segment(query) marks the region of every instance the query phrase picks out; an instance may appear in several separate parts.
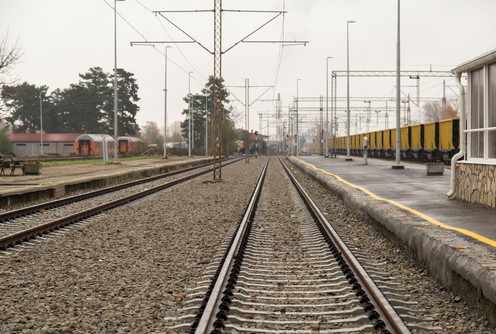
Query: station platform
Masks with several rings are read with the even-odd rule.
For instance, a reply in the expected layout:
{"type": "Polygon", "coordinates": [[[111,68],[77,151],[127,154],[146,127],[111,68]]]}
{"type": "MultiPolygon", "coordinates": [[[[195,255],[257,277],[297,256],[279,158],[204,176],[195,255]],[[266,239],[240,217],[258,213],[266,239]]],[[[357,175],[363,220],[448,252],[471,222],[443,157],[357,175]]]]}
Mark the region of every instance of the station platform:
{"type": "Polygon", "coordinates": [[[28,204],[33,201],[46,200],[62,197],[83,189],[94,189],[134,180],[193,166],[206,163],[211,161],[212,157],[172,157],[168,159],[147,159],[127,160],[123,159],[117,164],[104,164],[100,162],[50,166],[43,167],[40,175],[30,175],[0,176],[0,209],[7,210],[13,205],[21,203],[28,204]]]}
{"type": "Polygon", "coordinates": [[[401,244],[427,268],[431,274],[472,304],[484,310],[492,322],[496,324],[496,210],[458,200],[449,200],[446,195],[450,189],[450,170],[445,168],[444,174],[427,176],[426,165],[401,162],[405,169],[393,169],[394,161],[387,161],[369,158],[366,165],[362,157],[353,157],[353,161],[345,161],[344,155],[333,158],[313,155],[307,156],[290,157],[291,161],[307,173],[312,175],[352,207],[386,229],[401,244]]]}

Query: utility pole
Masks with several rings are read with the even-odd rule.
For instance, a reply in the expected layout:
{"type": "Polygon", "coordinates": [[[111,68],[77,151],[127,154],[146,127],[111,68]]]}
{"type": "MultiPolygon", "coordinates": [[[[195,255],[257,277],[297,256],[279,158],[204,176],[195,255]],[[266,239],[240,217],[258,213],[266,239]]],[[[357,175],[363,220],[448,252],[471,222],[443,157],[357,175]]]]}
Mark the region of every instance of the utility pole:
{"type": "Polygon", "coordinates": [[[442,106],[442,111],[441,109],[442,114],[444,114],[446,110],[447,105],[446,104],[446,89],[445,80],[443,80],[443,89],[442,106]]]}
{"type": "Polygon", "coordinates": [[[284,140],[284,124],[282,121],[282,102],[280,93],[278,93],[276,104],[276,133],[277,139],[275,140],[279,140],[279,135],[280,135],[281,142],[280,140],[281,145],[279,151],[281,153],[284,148],[283,142],[284,140]],[[282,124],[282,129],[281,127],[282,124]]]}
{"type": "Polygon", "coordinates": [[[333,101],[333,108],[332,106],[333,111],[334,119],[333,117],[334,122],[333,135],[333,152],[334,158],[337,158],[336,147],[336,140],[338,128],[337,106],[337,78],[334,74],[334,71],[332,76],[331,74],[332,81],[331,79],[331,98],[333,101]]]}
{"type": "MultiPolygon", "coordinates": [[[[212,55],[214,59],[214,76],[212,109],[213,127],[213,131],[212,135],[213,141],[212,153],[214,162],[213,165],[213,181],[221,181],[221,170],[222,166],[221,162],[222,154],[222,135],[223,109],[221,92],[222,78],[222,55],[241,43],[280,43],[285,44],[290,43],[293,45],[297,44],[306,45],[309,41],[258,41],[248,40],[251,36],[278,17],[286,13],[286,11],[235,10],[230,10],[222,9],[222,0],[214,0],[214,6],[213,10],[195,10],[173,11],[155,11],[176,28],[189,38],[188,42],[197,44],[212,55]],[[259,13],[273,13],[276,15],[231,46],[223,50],[222,45],[222,12],[234,12],[238,13],[242,12],[259,13]],[[186,13],[209,12],[213,12],[214,20],[214,36],[213,51],[210,50],[196,39],[186,32],[164,15],[164,13],[177,13],[179,12],[186,13]]],[[[203,321],[200,320],[199,328],[203,325],[203,321]]],[[[173,40],[168,43],[178,43],[173,40]]],[[[205,306],[210,308],[210,305],[205,306]]]]}
{"type": "Polygon", "coordinates": [[[206,95],[205,98],[205,156],[208,156],[208,95],[206,95]]]}
{"type": "Polygon", "coordinates": [[[290,139],[293,134],[293,128],[292,117],[293,109],[290,104],[288,107],[288,132],[289,136],[287,136],[288,146],[288,155],[293,155],[293,146],[292,143],[290,147],[289,143],[290,139]]]}
{"type": "Polygon", "coordinates": [[[420,107],[420,76],[418,75],[409,75],[410,79],[416,79],[416,85],[417,103],[417,107],[420,107]]]}
{"type": "MultiPolygon", "coordinates": [[[[116,15],[117,17],[116,10],[116,0],[114,0],[114,83],[114,140],[114,164],[119,163],[118,160],[118,88],[117,83],[118,85],[117,74],[117,30],[116,15]]],[[[118,0],[121,1],[123,0],[118,0]]]]}
{"type": "Polygon", "coordinates": [[[345,160],[346,161],[352,161],[350,149],[351,145],[350,128],[350,120],[351,122],[350,113],[349,97],[350,93],[349,74],[349,24],[352,23],[356,23],[356,21],[347,21],[347,154],[345,160]]]}
{"type": "Polygon", "coordinates": [[[400,131],[401,125],[400,126],[401,100],[400,96],[401,92],[401,78],[400,74],[401,70],[400,53],[401,48],[400,47],[400,0],[398,0],[397,3],[397,49],[396,84],[396,142],[395,165],[392,166],[393,169],[404,169],[404,166],[401,165],[401,135],[400,131]]]}
{"type": "MultiPolygon", "coordinates": [[[[165,46],[164,59],[164,67],[165,71],[164,76],[164,135],[163,148],[164,152],[163,155],[163,159],[168,159],[167,150],[167,92],[168,88],[167,87],[168,65],[168,50],[172,46],[165,46]]],[[[155,44],[163,44],[168,42],[162,41],[155,41],[153,42],[143,41],[141,42],[130,42],[131,46],[150,46],[155,48],[155,44]]],[[[161,53],[158,49],[157,51],[161,53]]]]}
{"type": "Polygon", "coordinates": [[[296,132],[295,136],[296,146],[296,156],[299,156],[300,149],[299,145],[300,147],[299,141],[300,143],[299,124],[299,107],[298,103],[299,97],[299,87],[298,83],[303,79],[297,79],[297,92],[295,104],[296,114],[296,132]]]}
{"type": "Polygon", "coordinates": [[[389,128],[388,109],[388,102],[386,99],[385,115],[385,129],[388,129],[389,128]]]}
{"type": "Polygon", "coordinates": [[[370,132],[370,127],[371,109],[371,100],[366,100],[363,102],[368,104],[368,106],[366,116],[366,131],[367,133],[370,132]]]}
{"type": "Polygon", "coordinates": [[[42,113],[43,115],[42,108],[42,95],[43,93],[40,89],[40,156],[43,156],[43,120],[42,113]]]}
{"type": "MultiPolygon", "coordinates": [[[[325,140],[324,144],[325,150],[324,155],[326,158],[329,157],[329,144],[328,140],[329,136],[329,59],[331,59],[334,57],[327,57],[326,60],[326,113],[325,134],[325,140]]],[[[331,134],[332,132],[332,123],[333,125],[332,116],[332,104],[331,107],[331,134]]],[[[332,86],[332,82],[331,81],[331,86],[332,86]]]]}
{"type": "Polygon", "coordinates": [[[192,125],[193,119],[192,121],[191,106],[191,98],[192,100],[191,93],[191,89],[190,85],[191,81],[191,73],[194,73],[189,71],[188,76],[188,96],[189,100],[188,107],[188,134],[188,156],[191,157],[192,155],[191,148],[192,150],[192,125]]]}
{"type": "Polygon", "coordinates": [[[410,94],[408,94],[407,105],[407,124],[408,126],[411,125],[411,115],[410,98],[410,94]]]}
{"type": "Polygon", "coordinates": [[[324,145],[325,143],[323,135],[324,135],[323,115],[323,96],[320,96],[320,113],[319,140],[319,150],[321,151],[320,154],[323,155],[324,155],[324,145]]]}
{"type": "Polygon", "coordinates": [[[245,136],[245,141],[244,146],[245,152],[245,163],[249,163],[248,146],[249,126],[249,105],[250,107],[249,100],[249,80],[247,77],[245,80],[245,127],[246,131],[245,136]]]}
{"type": "MultiPolygon", "coordinates": [[[[245,136],[244,141],[245,152],[247,153],[248,145],[248,138],[250,129],[249,114],[251,105],[260,100],[261,97],[274,86],[250,86],[248,77],[247,79],[246,77],[244,86],[229,86],[229,88],[244,88],[245,92],[245,98],[243,102],[235,95],[231,92],[231,96],[232,96],[240,103],[245,107],[245,123],[244,127],[247,132],[245,136]],[[250,102],[250,88],[268,88],[264,92],[257,97],[253,102],[250,102]]],[[[248,154],[246,154],[244,159],[248,159],[248,154]]]]}

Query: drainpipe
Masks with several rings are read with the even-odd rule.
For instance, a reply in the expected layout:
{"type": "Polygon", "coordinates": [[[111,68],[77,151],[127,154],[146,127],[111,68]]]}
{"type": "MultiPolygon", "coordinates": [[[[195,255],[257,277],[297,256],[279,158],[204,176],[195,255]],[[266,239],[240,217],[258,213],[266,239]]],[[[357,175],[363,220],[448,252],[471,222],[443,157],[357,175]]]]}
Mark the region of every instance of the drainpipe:
{"type": "Polygon", "coordinates": [[[451,162],[451,172],[450,191],[446,194],[449,199],[453,199],[455,194],[456,188],[456,182],[455,184],[456,176],[456,164],[457,160],[461,158],[465,155],[466,147],[466,141],[465,126],[466,122],[465,117],[465,91],[463,86],[461,83],[461,73],[456,71],[455,75],[456,79],[456,83],[459,89],[460,95],[460,123],[459,121],[460,150],[457,154],[452,157],[451,162]]]}

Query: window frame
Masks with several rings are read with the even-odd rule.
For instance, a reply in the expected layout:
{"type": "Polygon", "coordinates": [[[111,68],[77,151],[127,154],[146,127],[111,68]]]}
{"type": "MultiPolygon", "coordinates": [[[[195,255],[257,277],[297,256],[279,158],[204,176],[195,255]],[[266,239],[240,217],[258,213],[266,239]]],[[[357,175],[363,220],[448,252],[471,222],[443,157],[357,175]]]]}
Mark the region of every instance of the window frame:
{"type": "MultiPolygon", "coordinates": [[[[492,63],[473,69],[468,72],[468,104],[467,102],[468,111],[467,128],[464,132],[467,138],[467,162],[471,162],[481,164],[496,165],[496,158],[489,158],[489,145],[496,145],[496,143],[489,143],[489,131],[496,131],[496,126],[489,127],[489,92],[489,65],[496,66],[496,63],[492,63]],[[483,78],[482,83],[483,98],[482,109],[483,123],[482,128],[473,128],[472,125],[473,114],[472,105],[473,98],[472,91],[472,73],[481,70],[483,78]],[[472,157],[472,134],[483,132],[483,157],[472,157]]],[[[491,102],[496,104],[496,100],[491,102]]]]}

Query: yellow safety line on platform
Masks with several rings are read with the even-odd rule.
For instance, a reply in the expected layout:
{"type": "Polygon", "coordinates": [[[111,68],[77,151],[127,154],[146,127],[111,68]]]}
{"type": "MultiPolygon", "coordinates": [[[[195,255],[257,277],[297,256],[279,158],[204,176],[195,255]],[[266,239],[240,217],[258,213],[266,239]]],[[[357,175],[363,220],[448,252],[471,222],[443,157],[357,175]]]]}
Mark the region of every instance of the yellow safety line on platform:
{"type": "Polygon", "coordinates": [[[439,222],[439,221],[412,208],[408,207],[393,200],[383,198],[373,193],[366,189],[351,183],[345,180],[339,176],[335,174],[330,173],[322,169],[318,168],[311,164],[302,160],[295,158],[298,161],[311,167],[316,170],[334,177],[339,181],[361,191],[374,198],[381,201],[387,202],[391,204],[409,212],[435,225],[448,230],[452,230],[471,237],[479,241],[494,247],[496,247],[496,241],[483,236],[465,229],[455,227],[439,222]]]}
{"type": "MultiPolygon", "coordinates": [[[[80,180],[91,178],[91,176],[84,176],[86,177],[81,177],[72,179],[53,182],[49,181],[50,182],[45,182],[34,185],[29,185],[24,187],[9,189],[4,190],[0,190],[0,193],[14,192],[14,191],[32,188],[39,187],[45,185],[53,184],[53,185],[80,180]]],[[[128,171],[129,170],[120,170],[122,171],[117,171],[113,173],[108,174],[98,175],[96,176],[102,177],[106,177],[110,176],[124,173],[128,171]]]]}

